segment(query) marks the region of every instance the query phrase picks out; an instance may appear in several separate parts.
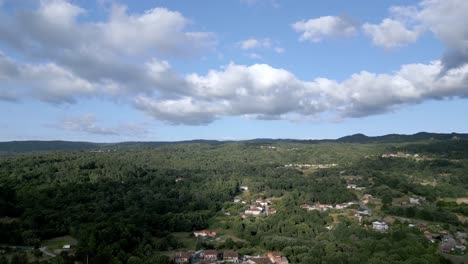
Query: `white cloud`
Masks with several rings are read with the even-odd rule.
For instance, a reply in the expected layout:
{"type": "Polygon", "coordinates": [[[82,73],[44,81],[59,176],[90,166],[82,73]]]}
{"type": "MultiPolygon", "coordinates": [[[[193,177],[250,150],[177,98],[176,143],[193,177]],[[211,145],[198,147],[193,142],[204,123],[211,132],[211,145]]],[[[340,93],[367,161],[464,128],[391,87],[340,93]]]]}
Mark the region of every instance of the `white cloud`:
{"type": "MultiPolygon", "coordinates": [[[[268,38],[260,39],[250,38],[239,42],[238,45],[241,49],[246,51],[259,50],[271,50],[279,54],[284,53],[285,49],[279,46],[268,38]]],[[[247,54],[246,55],[252,59],[260,59],[263,57],[257,52],[251,52],[247,54]]]]}
{"type": "Polygon", "coordinates": [[[238,43],[243,50],[248,50],[262,47],[265,48],[269,48],[271,45],[271,43],[269,39],[256,39],[252,38],[244,40],[238,43]]]}
{"type": "MultiPolygon", "coordinates": [[[[62,79],[75,79],[72,85],[65,85],[57,81],[50,87],[44,88],[47,92],[53,90],[53,100],[62,98],[69,103],[71,97],[85,93],[91,89],[98,91],[103,90],[90,87],[100,83],[115,93],[153,93],[157,90],[171,91],[174,85],[182,85],[178,83],[171,83],[172,72],[155,71],[150,67],[154,65],[154,60],[142,63],[144,59],[162,55],[191,56],[202,50],[214,46],[213,34],[206,32],[188,31],[189,20],[180,13],[163,8],[153,8],[141,14],[128,14],[125,7],[116,5],[112,6],[108,20],[96,22],[83,22],[78,17],[87,12],[82,8],[64,0],[41,0],[36,9],[24,10],[15,14],[6,14],[0,11],[0,44],[16,51],[27,60],[49,62],[42,64],[22,63],[22,74],[38,72],[31,79],[39,78],[39,71],[53,71],[52,76],[60,74],[62,79]]],[[[48,80],[44,79],[35,86],[42,86],[48,80]]]]}
{"type": "MultiPolygon", "coordinates": [[[[449,60],[444,59],[428,64],[409,64],[390,74],[380,74],[364,71],[352,75],[343,81],[321,78],[302,80],[286,69],[276,68],[266,64],[240,65],[231,63],[220,69],[210,70],[205,74],[195,73],[184,75],[178,74],[166,60],[156,59],[159,54],[170,55],[186,45],[195,49],[211,42],[201,33],[186,30],[189,21],[179,13],[164,9],[152,9],[142,14],[128,14],[124,8],[115,6],[109,19],[103,22],[84,22],[76,18],[87,11],[62,0],[43,0],[36,10],[14,15],[0,14],[0,44],[16,51],[21,60],[0,54],[0,100],[19,100],[24,97],[32,97],[53,103],[74,102],[83,97],[98,97],[131,102],[133,106],[156,119],[172,124],[203,125],[226,116],[239,116],[248,118],[298,120],[304,118],[321,120],[325,116],[335,115],[339,118],[366,116],[383,113],[428,100],[458,97],[468,98],[468,65],[444,69],[449,60]],[[52,19],[54,12],[60,12],[59,23],[52,19]]],[[[462,55],[466,47],[466,21],[461,19],[458,25],[439,25],[438,23],[453,23],[451,19],[438,17],[445,12],[434,12],[434,8],[446,9],[445,3],[433,0],[424,2],[417,8],[394,8],[395,20],[405,26],[409,25],[430,29],[446,44],[448,50],[462,55]],[[414,19],[406,17],[411,13],[416,15],[414,19]]],[[[352,35],[356,31],[354,24],[337,17],[323,17],[315,20],[303,21],[297,25],[304,38],[311,41],[319,41],[327,37],[352,35]],[[345,21],[344,25],[336,19],[345,21]]],[[[105,134],[117,133],[121,127],[101,127],[93,115],[79,118],[69,118],[62,127],[69,130],[105,134]]],[[[272,52],[282,52],[275,42],[264,39],[252,39],[246,47],[248,54],[268,49],[272,52]]],[[[461,12],[455,12],[454,16],[461,16],[461,12]]]]}
{"type": "Polygon", "coordinates": [[[313,42],[319,42],[326,38],[335,37],[339,37],[350,36],[356,33],[357,29],[355,23],[349,19],[344,17],[332,16],[323,16],[318,18],[306,20],[299,21],[291,25],[293,29],[297,32],[301,34],[300,40],[307,40],[313,42]]]}
{"type": "Polygon", "coordinates": [[[99,125],[99,122],[94,114],[83,114],[85,115],[68,116],[62,117],[61,123],[52,125],[52,127],[75,132],[81,132],[89,134],[106,135],[111,135],[134,136],[132,137],[144,135],[149,132],[145,128],[147,124],[145,122],[135,123],[128,123],[116,126],[105,126],[99,125]]]}
{"type": "Polygon", "coordinates": [[[423,33],[430,30],[445,46],[447,50],[442,60],[444,67],[444,72],[448,69],[460,66],[468,62],[468,20],[465,18],[468,11],[468,1],[462,0],[423,0],[418,5],[410,6],[397,6],[390,8],[391,17],[383,20],[381,24],[377,25],[373,24],[365,24],[363,28],[366,33],[372,37],[374,44],[387,48],[391,48],[400,46],[415,42],[418,37],[423,33]]]}
{"type": "Polygon", "coordinates": [[[411,30],[407,29],[403,23],[399,21],[387,18],[383,20],[381,24],[376,25],[367,23],[363,25],[363,29],[365,33],[371,37],[374,45],[390,49],[408,44],[416,41],[419,36],[420,32],[416,29],[411,30]]]}
{"type": "Polygon", "coordinates": [[[298,120],[298,116],[321,119],[323,115],[334,114],[337,118],[358,117],[379,114],[394,110],[407,105],[415,104],[432,99],[443,99],[455,97],[468,97],[468,90],[465,83],[468,78],[468,66],[455,70],[451,70],[443,77],[438,76],[443,66],[439,60],[429,64],[413,64],[403,65],[399,71],[393,74],[377,74],[364,71],[354,74],[347,79],[341,82],[324,78],[318,78],[312,81],[302,81],[286,70],[274,68],[265,64],[257,64],[249,66],[230,64],[220,71],[211,70],[207,75],[190,74],[186,78],[191,94],[167,100],[149,97],[139,97],[135,102],[138,108],[158,119],[173,124],[184,124],[195,125],[206,124],[224,116],[242,116],[253,118],[270,120],[275,119],[298,120]]]}
{"type": "Polygon", "coordinates": [[[465,16],[468,12],[468,1],[462,0],[427,0],[421,2],[419,11],[417,15],[417,20],[421,22],[422,26],[426,27],[436,35],[444,44],[448,48],[443,59],[444,65],[446,69],[462,65],[468,62],[468,21],[465,16]]]}

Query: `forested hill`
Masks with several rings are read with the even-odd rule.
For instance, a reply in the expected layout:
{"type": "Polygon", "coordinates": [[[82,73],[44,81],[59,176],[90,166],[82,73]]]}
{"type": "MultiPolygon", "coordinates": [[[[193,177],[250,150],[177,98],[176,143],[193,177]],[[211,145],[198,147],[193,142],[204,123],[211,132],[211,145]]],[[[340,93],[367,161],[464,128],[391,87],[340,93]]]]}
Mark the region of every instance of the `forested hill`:
{"type": "Polygon", "coordinates": [[[343,137],[335,140],[339,142],[354,143],[394,143],[413,142],[417,141],[438,140],[449,140],[464,139],[468,139],[468,134],[456,133],[449,133],[451,134],[443,133],[433,133],[422,132],[411,135],[395,134],[390,134],[381,136],[369,137],[363,134],[357,134],[343,137]]]}
{"type": "Polygon", "coordinates": [[[89,150],[98,148],[103,145],[101,144],[86,142],[59,141],[58,141],[13,141],[9,142],[0,142],[0,152],[36,152],[49,151],[72,151],[89,150]]]}
{"type": "MultiPolygon", "coordinates": [[[[109,143],[78,142],[68,141],[20,141],[0,142],[0,153],[31,152],[66,151],[81,151],[102,150],[126,147],[153,147],[165,145],[180,144],[220,144],[232,142],[234,141],[201,140],[190,140],[186,141],[178,141],[172,142],[166,141],[144,142],[131,142],[109,143]]],[[[433,133],[421,132],[413,135],[393,134],[373,137],[362,134],[358,134],[342,137],[338,139],[308,140],[286,139],[270,139],[266,138],[247,140],[237,142],[264,144],[269,144],[281,142],[298,143],[306,143],[313,144],[326,142],[347,143],[397,143],[436,140],[447,140],[468,139],[468,134],[456,133],[445,134],[441,133],[433,133]]]]}

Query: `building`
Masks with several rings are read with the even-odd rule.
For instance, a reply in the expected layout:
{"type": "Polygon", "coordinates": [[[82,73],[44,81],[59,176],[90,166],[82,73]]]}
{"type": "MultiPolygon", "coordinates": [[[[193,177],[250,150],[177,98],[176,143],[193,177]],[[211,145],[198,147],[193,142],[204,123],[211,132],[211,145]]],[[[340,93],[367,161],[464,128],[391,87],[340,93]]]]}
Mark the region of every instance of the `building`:
{"type": "Polygon", "coordinates": [[[288,258],[283,257],[279,254],[274,252],[271,252],[267,254],[267,256],[270,260],[272,263],[277,264],[287,264],[290,262],[286,259],[288,258]]]}
{"type": "Polygon", "coordinates": [[[259,216],[263,211],[264,210],[256,207],[250,207],[249,209],[245,210],[244,214],[246,215],[259,216]]]}
{"type": "Polygon", "coordinates": [[[388,230],[388,228],[389,228],[387,223],[382,221],[376,221],[372,222],[372,227],[375,231],[384,232],[388,230]]]}
{"type": "Polygon", "coordinates": [[[333,205],[328,204],[324,204],[316,203],[317,204],[310,206],[312,205],[305,204],[300,207],[309,211],[313,210],[317,210],[322,212],[325,211],[332,209],[334,209],[333,205]]]}
{"type": "Polygon", "coordinates": [[[270,259],[270,258],[263,256],[245,256],[245,260],[241,263],[256,264],[273,264],[273,263],[270,259]]]}
{"type": "Polygon", "coordinates": [[[178,264],[183,263],[189,263],[192,256],[192,252],[177,252],[175,253],[174,262],[178,264]]]}
{"type": "Polygon", "coordinates": [[[248,186],[241,186],[238,188],[242,191],[248,191],[248,186]]]}
{"type": "Polygon", "coordinates": [[[236,252],[230,251],[227,251],[223,252],[223,261],[225,262],[234,263],[238,263],[239,261],[239,254],[236,252]]]}
{"type": "Polygon", "coordinates": [[[218,234],[216,233],[218,232],[205,230],[201,230],[199,231],[195,231],[193,232],[194,236],[198,238],[199,237],[205,238],[208,237],[214,237],[218,234]]]}
{"type": "Polygon", "coordinates": [[[258,199],[257,198],[256,203],[261,205],[262,206],[268,206],[266,205],[270,204],[270,202],[266,200],[258,199]]]}
{"type": "Polygon", "coordinates": [[[411,197],[409,199],[409,203],[415,205],[419,205],[420,203],[420,199],[411,197]]]}
{"type": "Polygon", "coordinates": [[[360,205],[360,206],[357,211],[358,216],[359,215],[366,216],[370,216],[372,215],[372,211],[371,209],[364,205],[360,205]]]}
{"type": "Polygon", "coordinates": [[[205,250],[204,253],[203,260],[206,261],[210,262],[212,261],[216,261],[218,257],[218,252],[215,250],[205,250]]]}

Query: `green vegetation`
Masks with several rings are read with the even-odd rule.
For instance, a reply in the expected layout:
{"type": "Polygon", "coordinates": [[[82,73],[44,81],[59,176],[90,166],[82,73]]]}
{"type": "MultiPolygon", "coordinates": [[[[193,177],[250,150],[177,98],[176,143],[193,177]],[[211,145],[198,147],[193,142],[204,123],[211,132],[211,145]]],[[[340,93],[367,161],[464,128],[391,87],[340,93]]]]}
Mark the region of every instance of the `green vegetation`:
{"type": "Polygon", "coordinates": [[[36,261],[55,263],[83,262],[88,258],[90,263],[167,263],[175,251],[215,248],[221,250],[234,250],[242,254],[260,254],[270,251],[279,251],[294,263],[441,263],[448,261],[439,254],[439,242],[431,243],[418,228],[409,228],[405,220],[445,229],[448,233],[465,232],[468,226],[456,216],[467,216],[467,204],[456,201],[468,196],[468,141],[464,139],[448,139],[439,140],[391,143],[295,142],[279,141],[269,142],[158,144],[154,145],[136,144],[121,145],[117,148],[106,146],[110,151],[97,152],[86,150],[74,152],[19,153],[0,157],[0,249],[4,248],[5,253],[0,255],[0,263],[20,263],[36,261]],[[362,194],[370,194],[374,197],[367,205],[374,210],[373,216],[364,218],[361,222],[354,215],[357,206],[335,211],[306,211],[300,207],[305,204],[338,204],[362,199],[362,194]],[[258,198],[270,198],[277,214],[242,218],[239,214],[247,205],[232,202],[236,196],[253,202],[258,198]],[[34,248],[46,247],[59,250],[65,244],[73,245],[71,249],[57,254],[54,258],[32,253],[34,248]],[[384,233],[372,231],[371,221],[384,219],[392,219],[389,231],[384,233]],[[284,166],[288,164],[332,164],[339,165],[324,169],[304,170],[284,166]],[[217,239],[196,239],[191,232],[202,229],[217,230],[217,239]],[[414,158],[382,158],[382,154],[397,152],[419,154],[414,158]],[[418,197],[422,201],[420,205],[403,204],[410,197],[418,197]],[[14,244],[31,247],[22,251],[10,249],[14,244]],[[348,184],[354,184],[364,189],[358,190],[346,188],[348,184]],[[248,186],[248,192],[242,192],[239,186],[248,186]]]}

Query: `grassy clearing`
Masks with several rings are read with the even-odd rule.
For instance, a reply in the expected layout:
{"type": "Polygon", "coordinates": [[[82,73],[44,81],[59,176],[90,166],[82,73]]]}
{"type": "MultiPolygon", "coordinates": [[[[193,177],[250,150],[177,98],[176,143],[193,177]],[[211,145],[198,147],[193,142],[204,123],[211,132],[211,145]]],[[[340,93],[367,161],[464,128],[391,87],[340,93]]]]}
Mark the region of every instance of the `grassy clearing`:
{"type": "Polygon", "coordinates": [[[77,240],[74,238],[70,236],[61,236],[63,237],[58,237],[51,239],[43,241],[42,246],[44,246],[52,250],[58,249],[62,249],[63,246],[66,245],[76,246],[77,244],[77,240]]]}
{"type": "Polygon", "coordinates": [[[461,204],[465,203],[468,204],[468,197],[462,197],[456,198],[447,197],[439,199],[446,202],[456,202],[457,204],[461,204]]]}
{"type": "Polygon", "coordinates": [[[197,239],[189,232],[175,232],[177,233],[173,233],[173,235],[177,240],[183,244],[183,248],[189,250],[195,250],[197,242],[197,239]]]}

